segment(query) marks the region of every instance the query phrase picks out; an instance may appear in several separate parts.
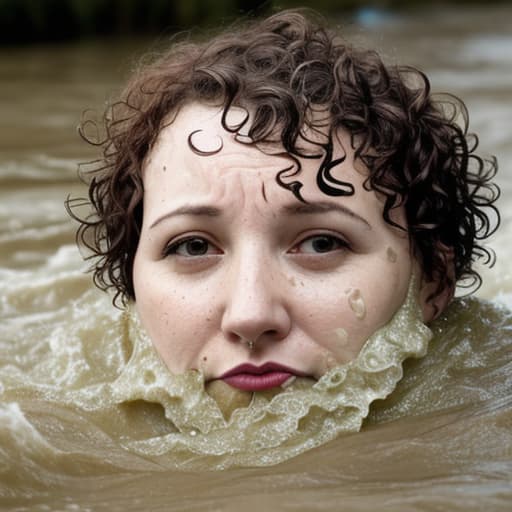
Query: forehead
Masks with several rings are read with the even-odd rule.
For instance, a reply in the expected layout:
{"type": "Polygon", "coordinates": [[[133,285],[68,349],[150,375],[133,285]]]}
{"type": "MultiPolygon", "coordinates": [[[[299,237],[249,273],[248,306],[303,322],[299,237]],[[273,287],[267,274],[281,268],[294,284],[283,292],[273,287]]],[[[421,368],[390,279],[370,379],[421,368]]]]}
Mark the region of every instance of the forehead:
{"type": "MultiPolygon", "coordinates": [[[[175,186],[186,180],[222,183],[226,177],[244,171],[241,177],[245,182],[256,178],[266,181],[275,179],[278,172],[288,169],[282,179],[286,182],[299,180],[304,186],[304,193],[318,189],[316,182],[317,172],[324,156],[322,148],[317,144],[326,142],[327,125],[324,132],[310,130],[303,134],[316,144],[301,139],[297,145],[301,154],[312,156],[316,154],[316,158],[297,157],[295,161],[285,152],[280,143],[272,142],[249,144],[247,135],[251,122],[250,113],[242,109],[232,108],[225,117],[225,123],[230,127],[243,124],[242,128],[235,133],[227,130],[223,125],[223,112],[221,108],[193,102],[184,106],[160,132],[156,144],[146,159],[143,168],[145,187],[162,186],[161,178],[165,177],[165,181],[173,181],[175,186]],[[161,171],[167,171],[167,175],[163,176],[161,171]],[[299,167],[301,172],[293,174],[299,167]]],[[[356,184],[361,184],[367,176],[367,170],[361,162],[355,161],[349,134],[339,130],[333,138],[333,159],[342,157],[343,161],[332,170],[333,177],[356,184]]],[[[292,192],[283,189],[288,195],[292,192]]]]}
{"type": "MultiPolygon", "coordinates": [[[[279,212],[293,203],[301,204],[291,191],[278,184],[276,178],[281,171],[286,170],[282,177],[285,182],[298,181],[302,186],[300,193],[306,203],[321,203],[327,200],[350,210],[383,232],[393,232],[397,230],[383,219],[383,201],[375,192],[364,187],[369,170],[359,161],[354,159],[354,152],[350,143],[350,134],[338,131],[333,138],[332,159],[340,162],[331,169],[333,179],[350,184],[353,188],[353,194],[333,197],[323,192],[316,181],[324,155],[319,158],[299,158],[300,172],[291,176],[293,159],[278,145],[272,145],[262,148],[238,142],[235,133],[226,130],[222,124],[222,112],[219,108],[198,104],[190,104],[181,109],[174,119],[163,128],[143,167],[144,196],[143,205],[143,223],[150,225],[156,219],[175,209],[197,205],[221,209],[227,218],[235,219],[244,216],[251,219],[279,217],[279,212]]],[[[393,221],[405,227],[405,209],[401,207],[390,212],[393,221]]],[[[309,150],[318,154],[318,146],[313,146],[309,150]]],[[[396,235],[401,238],[406,235],[401,231],[396,235]]]]}

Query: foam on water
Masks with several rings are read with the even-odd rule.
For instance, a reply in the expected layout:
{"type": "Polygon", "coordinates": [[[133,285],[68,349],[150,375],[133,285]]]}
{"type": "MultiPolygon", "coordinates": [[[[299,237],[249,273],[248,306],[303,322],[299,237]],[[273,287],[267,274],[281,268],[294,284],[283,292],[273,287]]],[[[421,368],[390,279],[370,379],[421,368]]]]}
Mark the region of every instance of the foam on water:
{"type": "Polygon", "coordinates": [[[166,417],[177,429],[162,438],[156,438],[130,443],[130,448],[144,455],[164,455],[181,463],[177,453],[189,451],[197,455],[214,456],[219,460],[211,460],[212,467],[225,467],[231,465],[263,465],[274,464],[334,438],[342,432],[357,431],[368,412],[369,405],[374,399],[387,397],[401,377],[401,362],[406,357],[424,355],[430,333],[418,320],[418,313],[412,291],[409,299],[390,324],[369,340],[358,358],[352,363],[332,369],[313,386],[304,389],[292,384],[269,400],[259,393],[255,394],[249,407],[235,410],[227,422],[216,403],[205,395],[202,375],[197,372],[190,372],[181,376],[172,376],[161,371],[161,363],[155,359],[155,353],[145,336],[136,336],[138,348],[115,384],[115,393],[120,401],[133,400],[135,390],[137,398],[164,404],[166,417]],[[150,368],[152,373],[151,385],[147,385],[147,375],[141,375],[140,368],[150,368]]]}
{"type": "MultiPolygon", "coordinates": [[[[224,404],[219,404],[206,392],[202,374],[196,370],[173,376],[161,362],[133,312],[117,313],[109,318],[102,310],[102,301],[91,302],[89,294],[72,304],[71,317],[67,320],[52,318],[54,326],[47,343],[40,343],[40,359],[31,369],[27,380],[27,367],[5,366],[1,375],[4,382],[4,397],[30,396],[90,413],[108,431],[113,428],[105,418],[124,416],[135,407],[153,423],[147,436],[137,430],[137,421],[131,427],[127,421],[120,442],[124,449],[141,456],[155,458],[169,467],[223,468],[234,465],[267,465],[277,463],[333,439],[341,433],[359,430],[372,402],[386,397],[394,388],[402,376],[402,361],[407,357],[424,355],[432,333],[421,323],[421,313],[416,301],[417,289],[412,279],[407,300],[388,325],[381,329],[370,338],[354,361],[332,369],[317,382],[306,386],[299,378],[274,396],[255,392],[249,405],[231,411],[227,420],[223,412],[224,404]]],[[[66,282],[62,275],[59,282],[66,282]]]]}

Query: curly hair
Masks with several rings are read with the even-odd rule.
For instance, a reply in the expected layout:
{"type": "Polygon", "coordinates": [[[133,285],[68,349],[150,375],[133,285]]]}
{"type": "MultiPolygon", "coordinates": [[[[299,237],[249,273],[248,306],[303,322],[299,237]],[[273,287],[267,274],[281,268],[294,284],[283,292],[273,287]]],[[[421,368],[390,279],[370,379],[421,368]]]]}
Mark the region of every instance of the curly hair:
{"type": "Polygon", "coordinates": [[[480,243],[497,229],[500,218],[494,205],[500,190],[492,181],[498,169],[495,158],[484,159],[476,154],[477,137],[468,133],[468,115],[463,102],[454,96],[445,95],[436,100],[431,93],[428,77],[413,67],[386,66],[376,52],[350,46],[313,11],[287,10],[262,20],[246,21],[203,42],[175,41],[170,49],[138,68],[119,100],[107,109],[97,130],[103,129],[104,136],[86,134],[90,121],[84,120],[79,131],[86,140],[102,148],[102,157],[79,171],[89,188],[88,204],[93,210],[83,216],[73,210],[84,205],[84,201],[68,198],[67,209],[81,224],[77,232],[77,242],[92,251],[94,283],[103,290],[114,288],[114,303],[134,298],[132,268],[142,223],[143,187],[141,169],[161,130],[184,104],[196,101],[214,103],[223,109],[223,127],[237,135],[242,125],[228,126],[227,113],[234,106],[250,109],[253,114],[248,132],[254,145],[278,137],[283,150],[296,164],[294,169],[288,168],[276,174],[276,181],[301,200],[300,187],[300,143],[311,130],[327,132],[326,141],[319,143],[317,184],[327,195],[349,195],[351,185],[334,179],[329,172],[338,161],[333,160],[332,143],[336,130],[343,129],[350,134],[355,156],[365,164],[369,172],[364,187],[383,196],[383,219],[396,227],[389,213],[395,208],[404,207],[410,241],[427,279],[438,283],[436,295],[457,282],[475,289],[482,280],[473,265],[478,258],[491,265],[495,255],[480,243]],[[319,121],[318,110],[328,114],[319,121]]]}

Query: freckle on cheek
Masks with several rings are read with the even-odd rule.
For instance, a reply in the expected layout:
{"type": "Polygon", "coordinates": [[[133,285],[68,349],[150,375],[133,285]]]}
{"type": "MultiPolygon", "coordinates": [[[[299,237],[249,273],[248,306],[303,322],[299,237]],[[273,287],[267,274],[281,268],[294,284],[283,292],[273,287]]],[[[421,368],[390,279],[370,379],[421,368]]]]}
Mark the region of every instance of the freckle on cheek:
{"type": "Polygon", "coordinates": [[[294,277],[292,276],[293,277],[289,277],[289,279],[288,279],[291,285],[295,287],[296,285],[296,281],[294,277]]]}
{"type": "Polygon", "coordinates": [[[348,302],[351,309],[355,314],[358,319],[362,320],[366,315],[366,307],[363,298],[359,289],[354,289],[350,288],[345,291],[348,295],[348,302]]]}
{"type": "Polygon", "coordinates": [[[387,247],[386,254],[388,261],[395,263],[397,260],[397,254],[391,247],[387,247]]]}

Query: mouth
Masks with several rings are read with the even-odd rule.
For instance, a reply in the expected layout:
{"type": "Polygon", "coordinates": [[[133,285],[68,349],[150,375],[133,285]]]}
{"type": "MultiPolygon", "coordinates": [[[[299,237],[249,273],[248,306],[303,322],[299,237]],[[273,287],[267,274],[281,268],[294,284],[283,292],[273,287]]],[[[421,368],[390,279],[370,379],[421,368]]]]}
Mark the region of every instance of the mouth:
{"type": "Polygon", "coordinates": [[[259,391],[274,388],[279,386],[286,387],[286,383],[294,379],[299,376],[306,376],[305,374],[294,369],[272,362],[268,362],[261,366],[257,366],[250,364],[242,364],[230,370],[221,376],[220,379],[235,388],[245,391],[259,391]]]}

